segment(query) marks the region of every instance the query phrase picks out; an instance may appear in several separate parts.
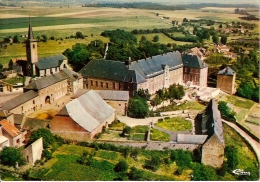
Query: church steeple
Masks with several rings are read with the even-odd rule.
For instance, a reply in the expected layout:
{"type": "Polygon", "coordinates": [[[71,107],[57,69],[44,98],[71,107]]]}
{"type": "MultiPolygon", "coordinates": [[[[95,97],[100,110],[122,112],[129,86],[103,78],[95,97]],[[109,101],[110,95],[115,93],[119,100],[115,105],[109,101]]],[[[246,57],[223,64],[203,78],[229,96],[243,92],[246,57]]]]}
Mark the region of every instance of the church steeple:
{"type": "Polygon", "coordinates": [[[36,75],[36,65],[35,65],[38,61],[37,43],[37,40],[34,39],[34,36],[30,19],[29,17],[28,37],[28,38],[26,42],[26,51],[27,63],[26,74],[27,76],[31,76],[36,75]]]}
{"type": "Polygon", "coordinates": [[[34,38],[34,37],[31,24],[31,23],[29,19],[29,23],[28,34],[28,38],[29,40],[33,40],[34,38]]]}

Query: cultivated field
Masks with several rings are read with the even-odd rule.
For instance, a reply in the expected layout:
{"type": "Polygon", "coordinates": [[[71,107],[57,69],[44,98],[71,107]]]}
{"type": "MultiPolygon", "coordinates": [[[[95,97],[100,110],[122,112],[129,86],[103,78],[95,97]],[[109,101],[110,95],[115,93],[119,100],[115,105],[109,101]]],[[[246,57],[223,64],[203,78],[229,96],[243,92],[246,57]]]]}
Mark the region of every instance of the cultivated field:
{"type": "MultiPolygon", "coordinates": [[[[0,39],[10,36],[11,38],[15,35],[26,35],[28,30],[29,15],[32,24],[35,38],[44,34],[48,37],[53,36],[56,38],[63,38],[64,41],[53,42],[48,40],[47,43],[43,44],[39,43],[39,52],[40,57],[47,55],[59,54],[76,43],[87,43],[92,40],[96,39],[109,40],[99,35],[105,30],[120,29],[131,31],[134,29],[143,29],[166,28],[172,27],[171,21],[176,20],[182,22],[183,18],[192,19],[207,19],[216,20],[224,22],[237,21],[243,21],[237,18],[241,16],[233,13],[236,7],[232,8],[226,8],[208,7],[200,9],[192,9],[171,11],[165,10],[149,10],[125,8],[104,8],[82,7],[82,4],[76,3],[66,3],[60,4],[53,2],[46,2],[30,1],[18,2],[13,1],[9,4],[16,4],[16,7],[0,7],[0,39]],[[73,35],[78,31],[89,37],[85,40],[74,39],[65,41],[65,37],[73,35]],[[162,18],[164,17],[169,17],[169,19],[162,18]],[[155,15],[159,12],[159,16],[155,15]]],[[[11,58],[24,57],[25,53],[25,49],[24,44],[13,45],[6,48],[0,48],[0,64],[7,64],[11,58]]],[[[188,42],[174,41],[162,34],[158,34],[160,38],[159,43],[175,43],[180,45],[189,44],[188,42]]],[[[152,40],[154,34],[146,35],[148,40],[152,40]]],[[[217,28],[219,24],[215,24],[215,28],[217,28]]],[[[258,32],[259,28],[256,28],[255,32],[258,32]]],[[[140,39],[141,35],[137,35],[138,39],[140,39]]],[[[188,31],[192,31],[188,26],[188,31]]],[[[176,35],[180,37],[184,35],[176,35]]]]}

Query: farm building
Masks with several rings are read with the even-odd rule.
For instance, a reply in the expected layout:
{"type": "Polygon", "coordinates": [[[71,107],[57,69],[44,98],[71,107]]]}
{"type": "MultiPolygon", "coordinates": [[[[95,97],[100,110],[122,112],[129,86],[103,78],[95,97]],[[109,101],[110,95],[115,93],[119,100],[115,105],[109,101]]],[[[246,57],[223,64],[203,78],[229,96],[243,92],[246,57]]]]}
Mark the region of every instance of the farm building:
{"type": "Polygon", "coordinates": [[[236,81],[235,83],[236,77],[236,72],[231,69],[230,67],[227,67],[222,70],[219,71],[217,75],[217,88],[219,88],[223,91],[229,94],[235,94],[236,90],[236,81]]]}
{"type": "Polygon", "coordinates": [[[114,121],[115,117],[115,110],[102,99],[98,93],[92,90],[84,94],[65,105],[63,109],[54,117],[50,123],[50,128],[52,132],[66,139],[80,141],[88,140],[93,139],[96,134],[102,132],[103,127],[106,127],[114,121]]]}
{"type": "MultiPolygon", "coordinates": [[[[107,102],[110,106],[114,108],[117,115],[126,115],[127,113],[129,98],[129,92],[127,91],[120,91],[102,90],[95,90],[101,97],[103,100],[107,102]]],[[[82,95],[88,92],[89,90],[84,89],[80,89],[71,97],[73,98],[77,98],[82,95]]]]}

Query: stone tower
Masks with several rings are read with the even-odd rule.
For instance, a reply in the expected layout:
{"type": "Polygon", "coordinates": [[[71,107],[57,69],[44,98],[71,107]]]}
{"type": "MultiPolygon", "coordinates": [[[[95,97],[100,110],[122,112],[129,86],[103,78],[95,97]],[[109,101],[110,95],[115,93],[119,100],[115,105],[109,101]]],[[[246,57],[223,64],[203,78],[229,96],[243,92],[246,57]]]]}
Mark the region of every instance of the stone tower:
{"type": "Polygon", "coordinates": [[[36,75],[36,65],[35,65],[38,61],[37,43],[37,41],[34,37],[32,29],[31,22],[29,22],[28,34],[28,38],[26,42],[26,55],[27,59],[26,70],[26,76],[31,76],[36,75]]]}
{"type": "Polygon", "coordinates": [[[223,91],[229,94],[235,94],[236,90],[236,84],[235,79],[236,81],[236,72],[231,69],[230,67],[227,67],[222,70],[219,71],[217,75],[217,88],[219,88],[223,91]]]}

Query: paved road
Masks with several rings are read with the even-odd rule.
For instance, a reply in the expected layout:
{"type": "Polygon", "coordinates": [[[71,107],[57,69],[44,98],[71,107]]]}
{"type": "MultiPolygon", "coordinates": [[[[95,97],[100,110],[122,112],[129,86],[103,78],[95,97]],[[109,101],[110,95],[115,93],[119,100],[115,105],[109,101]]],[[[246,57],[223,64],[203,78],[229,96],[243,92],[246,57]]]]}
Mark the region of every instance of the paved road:
{"type": "Polygon", "coordinates": [[[259,164],[260,158],[260,144],[251,137],[245,132],[241,129],[235,124],[224,120],[221,120],[230,126],[238,132],[244,139],[248,141],[248,142],[251,146],[256,154],[258,161],[259,164]]]}

